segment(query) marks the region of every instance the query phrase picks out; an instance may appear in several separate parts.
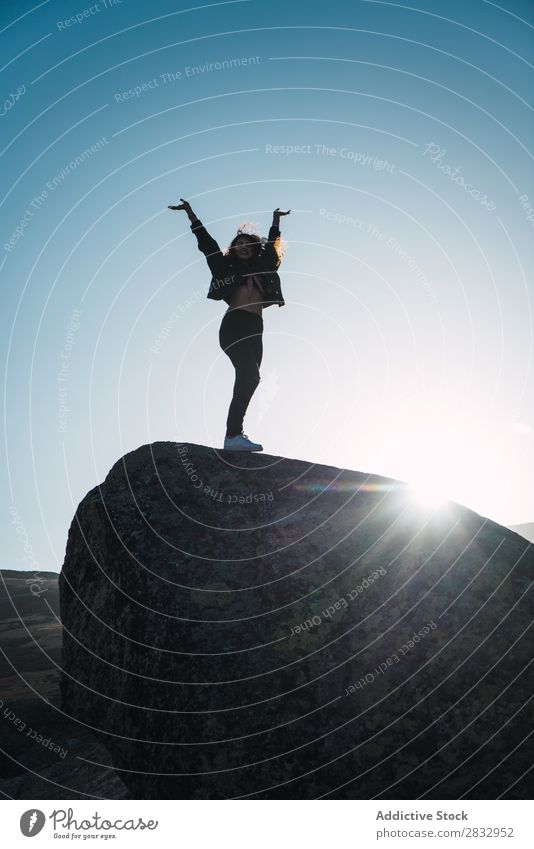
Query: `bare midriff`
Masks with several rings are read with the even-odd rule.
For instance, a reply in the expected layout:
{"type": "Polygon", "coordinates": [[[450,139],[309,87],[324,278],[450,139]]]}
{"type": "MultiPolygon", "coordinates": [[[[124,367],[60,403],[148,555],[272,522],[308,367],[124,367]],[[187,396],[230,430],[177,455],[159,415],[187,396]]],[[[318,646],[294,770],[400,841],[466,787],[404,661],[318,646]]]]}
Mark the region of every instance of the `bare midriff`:
{"type": "Polygon", "coordinates": [[[235,290],[229,303],[228,311],[235,309],[244,309],[262,315],[262,311],[263,307],[262,300],[263,295],[258,288],[254,285],[250,294],[247,285],[241,285],[235,290]]]}

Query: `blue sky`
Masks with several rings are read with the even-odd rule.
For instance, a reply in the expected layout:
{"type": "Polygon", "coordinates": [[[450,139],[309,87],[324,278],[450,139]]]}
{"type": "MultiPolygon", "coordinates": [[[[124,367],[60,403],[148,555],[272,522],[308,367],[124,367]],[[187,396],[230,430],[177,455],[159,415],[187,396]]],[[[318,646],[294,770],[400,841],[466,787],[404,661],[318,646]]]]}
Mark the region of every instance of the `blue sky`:
{"type": "Polygon", "coordinates": [[[183,213],[168,212],[167,205],[185,196],[222,247],[245,220],[266,235],[275,206],[293,210],[282,222],[287,251],[280,270],[286,306],[266,309],[262,380],[245,420],[245,430],[270,453],[424,482],[504,525],[534,520],[534,397],[532,379],[534,185],[532,163],[532,5],[526,2],[428,2],[413,6],[381,2],[294,3],[245,1],[191,5],[165,1],[4,3],[0,13],[3,64],[1,247],[0,258],[4,428],[1,514],[5,523],[2,568],[61,569],[69,526],[78,503],[124,453],[156,440],[188,441],[221,447],[234,372],[218,345],[218,328],[225,306],[206,299],[210,275],[183,213]]]}

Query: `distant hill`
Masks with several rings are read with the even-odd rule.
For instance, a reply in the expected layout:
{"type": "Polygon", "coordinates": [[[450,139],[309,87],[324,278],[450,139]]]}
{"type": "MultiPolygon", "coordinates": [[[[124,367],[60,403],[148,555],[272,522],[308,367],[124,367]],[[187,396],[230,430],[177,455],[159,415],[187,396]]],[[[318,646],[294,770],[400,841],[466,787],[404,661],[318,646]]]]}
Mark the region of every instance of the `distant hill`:
{"type": "Polygon", "coordinates": [[[61,711],[59,689],[62,647],[62,626],[59,619],[58,572],[39,571],[0,570],[0,697],[2,701],[2,712],[0,724],[0,794],[2,798],[23,799],[70,799],[129,798],[129,793],[113,771],[83,762],[81,758],[104,764],[110,755],[88,728],[73,721],[61,711]]]}
{"type": "Polygon", "coordinates": [[[49,580],[57,579],[59,576],[59,572],[51,571],[45,571],[39,570],[39,571],[8,569],[1,569],[0,574],[4,579],[11,578],[21,579],[25,581],[37,575],[46,579],[49,580]]]}
{"type": "Polygon", "coordinates": [[[530,522],[532,523],[528,523],[510,526],[509,525],[510,529],[519,534],[534,544],[534,522],[530,522]]]}

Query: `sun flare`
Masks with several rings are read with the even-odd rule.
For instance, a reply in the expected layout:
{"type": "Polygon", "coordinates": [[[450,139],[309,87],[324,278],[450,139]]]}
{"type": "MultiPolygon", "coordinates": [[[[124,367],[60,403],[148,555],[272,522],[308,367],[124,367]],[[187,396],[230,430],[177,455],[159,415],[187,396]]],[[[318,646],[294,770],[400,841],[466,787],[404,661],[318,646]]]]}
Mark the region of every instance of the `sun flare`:
{"type": "Polygon", "coordinates": [[[487,478],[496,472],[497,458],[504,455],[504,445],[497,450],[499,442],[494,435],[489,433],[481,426],[461,427],[450,424],[420,421],[417,425],[408,428],[400,428],[389,434],[384,454],[388,460],[388,474],[405,481],[414,500],[426,509],[443,507],[448,501],[455,501],[483,512],[490,508],[492,491],[487,478]],[[493,456],[492,467],[488,464],[488,456],[493,456]]]}
{"type": "Polygon", "coordinates": [[[424,508],[436,509],[443,506],[449,500],[445,494],[440,490],[438,486],[427,480],[421,479],[408,481],[410,494],[418,504],[424,508]]]}

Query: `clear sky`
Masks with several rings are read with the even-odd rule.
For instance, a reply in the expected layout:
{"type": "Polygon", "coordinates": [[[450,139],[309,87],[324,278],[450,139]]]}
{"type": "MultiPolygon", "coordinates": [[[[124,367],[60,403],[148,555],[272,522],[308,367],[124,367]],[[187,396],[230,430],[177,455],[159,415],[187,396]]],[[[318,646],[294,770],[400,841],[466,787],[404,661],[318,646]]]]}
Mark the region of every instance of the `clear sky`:
{"type": "Polygon", "coordinates": [[[191,4],[173,0],[76,2],[4,0],[0,8],[2,57],[1,332],[3,375],[2,568],[61,569],[69,526],[78,503],[124,453],[156,440],[187,441],[221,447],[234,374],[218,344],[218,328],[226,305],[206,299],[210,275],[183,213],[166,210],[184,196],[223,248],[243,221],[252,222],[266,236],[274,207],[293,210],[281,223],[288,249],[280,270],[286,306],[266,309],[262,379],[245,420],[245,431],[270,453],[424,482],[502,524],[534,521],[533,264],[534,193],[532,159],[533,6],[525,0],[497,4],[481,0],[402,3],[352,1],[327,3],[246,0],[191,4]]]}

